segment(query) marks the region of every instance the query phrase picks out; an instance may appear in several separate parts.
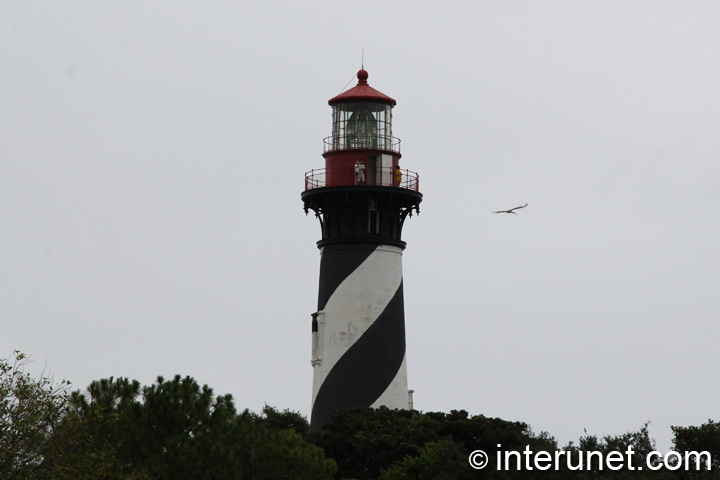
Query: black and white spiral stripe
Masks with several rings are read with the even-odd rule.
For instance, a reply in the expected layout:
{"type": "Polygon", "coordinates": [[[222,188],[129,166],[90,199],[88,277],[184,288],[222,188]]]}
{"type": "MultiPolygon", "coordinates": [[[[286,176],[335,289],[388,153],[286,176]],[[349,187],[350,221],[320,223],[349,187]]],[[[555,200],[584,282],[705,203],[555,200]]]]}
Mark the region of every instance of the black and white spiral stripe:
{"type": "Polygon", "coordinates": [[[402,251],[401,247],[373,244],[338,244],[324,247],[322,251],[318,311],[323,313],[324,324],[320,341],[323,345],[321,362],[316,366],[311,423],[318,426],[327,422],[336,410],[356,406],[387,406],[391,408],[406,408],[408,403],[402,268],[402,251]]]}

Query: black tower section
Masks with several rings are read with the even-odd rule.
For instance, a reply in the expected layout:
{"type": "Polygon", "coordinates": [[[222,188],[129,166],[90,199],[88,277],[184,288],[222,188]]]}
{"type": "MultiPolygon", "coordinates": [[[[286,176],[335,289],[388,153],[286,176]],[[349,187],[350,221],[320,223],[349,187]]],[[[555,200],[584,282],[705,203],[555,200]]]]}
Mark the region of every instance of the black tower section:
{"type": "Polygon", "coordinates": [[[393,245],[405,249],[406,243],[401,240],[402,227],[407,216],[412,216],[413,209],[419,214],[419,204],[422,199],[422,193],[404,188],[379,186],[357,186],[349,185],[318,188],[306,191],[301,194],[306,214],[310,210],[314,211],[321,224],[322,238],[318,243],[318,247],[341,243],[364,243],[393,245]]]}

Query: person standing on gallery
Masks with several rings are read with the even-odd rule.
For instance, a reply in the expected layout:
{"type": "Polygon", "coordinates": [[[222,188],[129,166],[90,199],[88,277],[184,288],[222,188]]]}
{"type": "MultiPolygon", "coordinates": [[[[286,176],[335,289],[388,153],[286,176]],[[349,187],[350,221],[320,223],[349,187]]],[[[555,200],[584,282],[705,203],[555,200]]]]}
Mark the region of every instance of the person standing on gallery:
{"type": "Polygon", "coordinates": [[[365,176],[365,168],[366,168],[363,162],[359,162],[359,166],[358,183],[360,184],[364,184],[366,183],[365,176]]]}

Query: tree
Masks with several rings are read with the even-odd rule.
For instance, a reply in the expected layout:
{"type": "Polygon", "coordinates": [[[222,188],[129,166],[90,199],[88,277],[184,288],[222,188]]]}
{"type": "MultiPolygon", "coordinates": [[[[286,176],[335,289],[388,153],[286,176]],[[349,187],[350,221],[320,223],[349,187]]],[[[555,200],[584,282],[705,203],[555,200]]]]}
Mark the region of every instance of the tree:
{"type": "Polygon", "coordinates": [[[266,404],[263,409],[262,414],[258,414],[252,413],[251,416],[254,422],[272,430],[280,430],[291,429],[304,436],[307,435],[310,429],[309,424],[306,418],[298,412],[291,411],[287,409],[280,411],[273,407],[266,404]]]}
{"type": "Polygon", "coordinates": [[[427,443],[421,447],[416,456],[407,456],[403,460],[384,470],[378,480],[456,480],[466,478],[477,478],[476,472],[472,471],[468,465],[468,452],[463,451],[457,443],[445,437],[443,440],[427,443]]]}
{"type": "MultiPolygon", "coordinates": [[[[477,472],[468,465],[469,452],[480,449],[490,454],[491,464],[482,471],[485,478],[495,478],[494,453],[498,451],[498,444],[502,445],[501,450],[523,449],[527,444],[538,450],[556,449],[555,440],[545,435],[534,436],[527,424],[486,417],[482,415],[470,416],[464,409],[448,413],[395,410],[382,407],[377,409],[359,408],[338,411],[322,429],[310,435],[314,443],[322,447],[327,455],[338,462],[339,478],[366,480],[374,480],[383,475],[389,479],[416,478],[477,478],[477,472]],[[421,468],[425,469],[422,477],[415,475],[421,468]]],[[[501,478],[523,478],[522,475],[514,477],[505,474],[501,478]]]]}
{"type": "Polygon", "coordinates": [[[117,445],[98,439],[94,434],[86,421],[70,416],[66,416],[53,434],[44,452],[44,460],[40,466],[38,479],[67,480],[153,480],[150,475],[130,465],[118,460],[117,445]]]}
{"type": "MultiPolygon", "coordinates": [[[[654,440],[649,435],[648,422],[640,430],[628,432],[624,434],[615,436],[606,435],[602,438],[587,434],[579,438],[577,446],[571,441],[564,449],[570,459],[561,464],[561,473],[566,474],[562,478],[622,479],[647,479],[666,480],[678,478],[675,473],[662,468],[655,470],[647,468],[646,463],[649,454],[656,449],[654,440]],[[580,454],[588,452],[600,452],[603,459],[607,459],[609,454],[615,452],[624,455],[632,447],[632,471],[626,461],[621,462],[622,467],[618,470],[609,470],[605,464],[600,468],[598,459],[594,458],[589,464],[580,462],[580,454]],[[569,470],[568,464],[572,465],[576,470],[569,470]],[[578,469],[579,464],[583,467],[578,469]]],[[[656,456],[651,456],[652,467],[657,468],[660,464],[656,456]]],[[[586,455],[584,461],[588,460],[586,455]]]]}
{"type": "MultiPolygon", "coordinates": [[[[170,380],[159,377],[153,385],[141,387],[137,381],[111,378],[93,382],[85,393],[73,392],[68,415],[62,424],[70,431],[76,429],[86,435],[84,451],[94,453],[75,461],[111,460],[113,465],[104,465],[104,479],[113,480],[145,477],[160,480],[181,478],[234,480],[265,479],[331,480],[337,468],[334,460],[326,459],[321,449],[309,443],[292,428],[284,428],[288,424],[307,424],[306,420],[296,418],[289,412],[280,413],[266,406],[266,416],[251,414],[248,410],[238,414],[231,395],[215,396],[207,385],[200,386],[193,378],[177,376],[170,380]]],[[[63,442],[58,442],[54,458],[61,459],[63,442]]],[[[67,453],[71,456],[75,450],[71,448],[67,453]]]]}
{"type": "Polygon", "coordinates": [[[683,467],[677,471],[686,478],[720,478],[720,474],[716,471],[720,469],[720,423],[714,421],[710,419],[700,426],[693,426],[685,427],[673,426],[671,427],[674,434],[674,450],[682,454],[684,462],[686,453],[692,454],[692,465],[688,465],[688,471],[683,467]],[[695,453],[699,454],[703,452],[708,452],[712,461],[708,464],[706,455],[698,455],[698,459],[700,463],[700,469],[696,469],[695,460],[695,453]]]}
{"type": "Polygon", "coordinates": [[[30,361],[28,356],[18,351],[14,351],[11,357],[0,360],[0,478],[7,480],[37,478],[38,471],[43,459],[43,452],[47,445],[48,441],[60,422],[68,399],[69,382],[65,381],[56,384],[51,377],[44,375],[33,377],[25,370],[30,361]]]}

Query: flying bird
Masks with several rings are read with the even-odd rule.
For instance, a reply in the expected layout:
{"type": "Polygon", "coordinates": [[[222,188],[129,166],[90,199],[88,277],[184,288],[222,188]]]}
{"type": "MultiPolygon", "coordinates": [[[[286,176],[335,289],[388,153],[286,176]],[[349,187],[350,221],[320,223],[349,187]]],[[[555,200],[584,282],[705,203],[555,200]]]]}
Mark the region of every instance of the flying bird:
{"type": "Polygon", "coordinates": [[[493,211],[492,213],[498,214],[499,213],[516,214],[515,211],[516,210],[524,208],[528,206],[528,202],[524,205],[520,206],[512,208],[513,209],[498,211],[493,211]]]}

